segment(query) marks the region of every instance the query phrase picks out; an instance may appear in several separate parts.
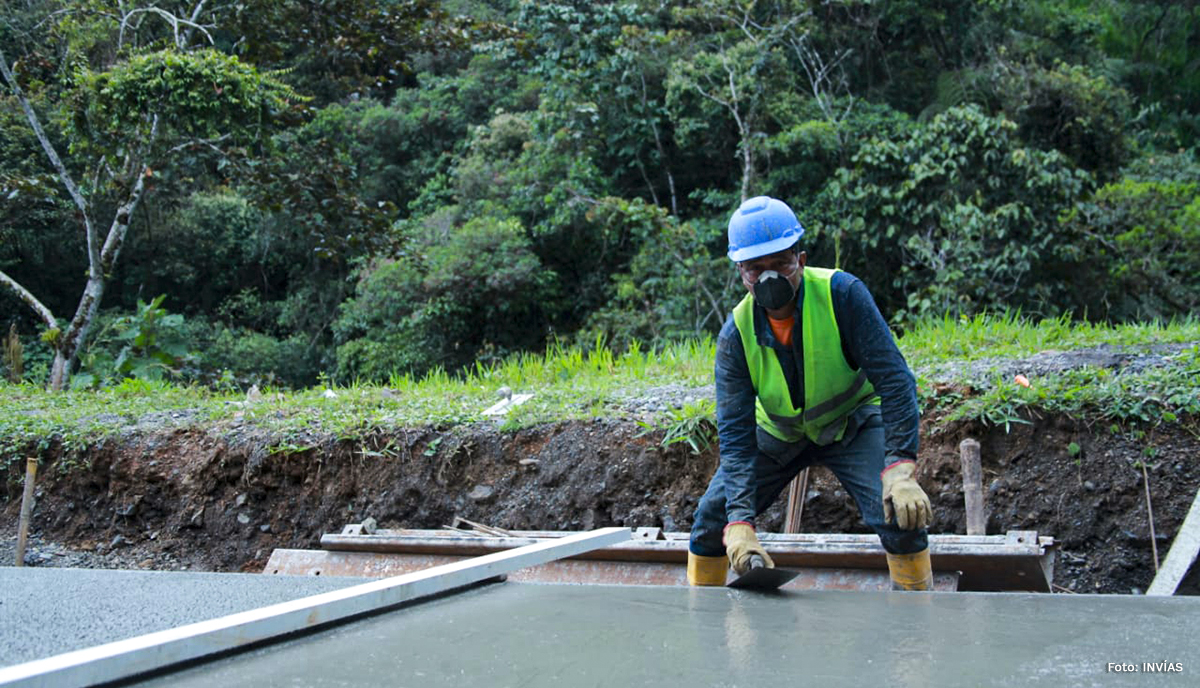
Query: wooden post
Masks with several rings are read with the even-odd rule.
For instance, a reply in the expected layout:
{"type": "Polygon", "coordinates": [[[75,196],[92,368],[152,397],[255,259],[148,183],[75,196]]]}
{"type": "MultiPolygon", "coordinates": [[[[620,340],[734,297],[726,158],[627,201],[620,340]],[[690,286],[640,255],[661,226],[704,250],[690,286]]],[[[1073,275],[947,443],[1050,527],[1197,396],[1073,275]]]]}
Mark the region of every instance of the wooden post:
{"type": "Polygon", "coordinates": [[[784,533],[790,534],[799,533],[802,515],[807,488],[809,469],[805,468],[796,476],[790,484],[787,509],[785,521],[784,533]]]}
{"type": "Polygon", "coordinates": [[[29,523],[33,500],[33,490],[36,477],[38,462],[37,458],[28,458],[22,503],[20,512],[15,565],[19,567],[24,566],[24,559],[29,523]]]}
{"type": "Polygon", "coordinates": [[[965,499],[966,527],[967,535],[986,535],[986,512],[982,487],[981,453],[980,445],[976,440],[968,438],[960,442],[960,453],[962,469],[963,490],[965,499]]]}
{"type": "Polygon", "coordinates": [[[1156,596],[1173,596],[1178,586],[1194,563],[1200,550],[1200,491],[1198,491],[1188,512],[1174,539],[1163,566],[1159,569],[1146,594],[1156,596]]]}

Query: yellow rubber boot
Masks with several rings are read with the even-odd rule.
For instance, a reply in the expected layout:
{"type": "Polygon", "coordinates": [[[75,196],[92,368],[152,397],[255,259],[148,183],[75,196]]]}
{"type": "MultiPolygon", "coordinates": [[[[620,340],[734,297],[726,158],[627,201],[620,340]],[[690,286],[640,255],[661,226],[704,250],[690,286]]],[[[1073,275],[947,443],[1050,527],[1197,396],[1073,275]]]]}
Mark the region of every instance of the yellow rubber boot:
{"type": "Polygon", "coordinates": [[[689,584],[693,586],[721,586],[725,585],[727,574],[728,560],[727,556],[718,556],[714,557],[697,555],[689,551],[687,565],[687,579],[689,584]]]}
{"type": "Polygon", "coordinates": [[[929,591],[933,589],[931,563],[929,549],[927,548],[922,551],[910,554],[886,554],[887,562],[892,583],[892,590],[921,591],[929,591]]]}

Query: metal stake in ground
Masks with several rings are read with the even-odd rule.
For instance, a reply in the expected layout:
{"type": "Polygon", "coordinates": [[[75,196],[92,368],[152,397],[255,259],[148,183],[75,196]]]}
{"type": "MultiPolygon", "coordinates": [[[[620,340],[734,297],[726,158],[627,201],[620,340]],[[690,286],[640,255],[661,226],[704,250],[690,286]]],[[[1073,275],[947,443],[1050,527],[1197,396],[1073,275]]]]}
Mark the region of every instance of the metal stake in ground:
{"type": "Polygon", "coordinates": [[[800,528],[809,475],[809,468],[804,468],[790,483],[784,534],[795,534],[800,532],[800,528]]]}
{"type": "Polygon", "coordinates": [[[24,566],[24,561],[28,531],[34,497],[33,490],[37,472],[38,458],[28,458],[21,510],[20,512],[15,565],[19,567],[24,566]]]}

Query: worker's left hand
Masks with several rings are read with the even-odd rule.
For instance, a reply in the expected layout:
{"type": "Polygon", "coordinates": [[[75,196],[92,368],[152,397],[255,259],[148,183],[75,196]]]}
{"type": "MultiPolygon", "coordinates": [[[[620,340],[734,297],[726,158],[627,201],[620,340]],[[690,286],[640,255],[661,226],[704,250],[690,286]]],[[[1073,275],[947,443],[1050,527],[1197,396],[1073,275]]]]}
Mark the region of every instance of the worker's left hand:
{"type": "Polygon", "coordinates": [[[739,575],[744,574],[749,571],[753,554],[761,556],[767,568],[773,568],[774,564],[770,557],[760,543],[757,537],[753,526],[746,522],[739,521],[727,524],[724,534],[724,542],[729,560],[735,572],[739,575]]]}
{"type": "Polygon", "coordinates": [[[915,463],[911,461],[902,461],[891,466],[882,473],[882,492],[885,522],[892,522],[894,517],[896,525],[905,530],[925,529],[931,521],[932,510],[929,498],[913,477],[915,470],[915,463]]]}

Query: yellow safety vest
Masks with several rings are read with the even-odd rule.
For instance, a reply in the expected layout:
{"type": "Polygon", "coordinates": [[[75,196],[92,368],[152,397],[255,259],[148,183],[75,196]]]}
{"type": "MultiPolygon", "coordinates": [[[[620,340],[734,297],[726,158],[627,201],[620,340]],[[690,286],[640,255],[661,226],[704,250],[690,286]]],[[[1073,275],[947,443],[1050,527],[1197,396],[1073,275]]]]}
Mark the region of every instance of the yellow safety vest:
{"type": "Polygon", "coordinates": [[[751,380],[756,392],[756,420],[758,425],[778,439],[795,443],[805,437],[821,447],[842,440],[849,415],[860,406],[881,403],[863,370],[851,368],[843,355],[840,336],[834,313],[831,292],[831,279],[836,270],[808,267],[803,270],[802,337],[803,351],[804,409],[797,409],[793,406],[789,389],[775,350],[758,344],[754,329],[753,297],[749,294],[733,309],[734,321],[741,337],[751,380]]]}

